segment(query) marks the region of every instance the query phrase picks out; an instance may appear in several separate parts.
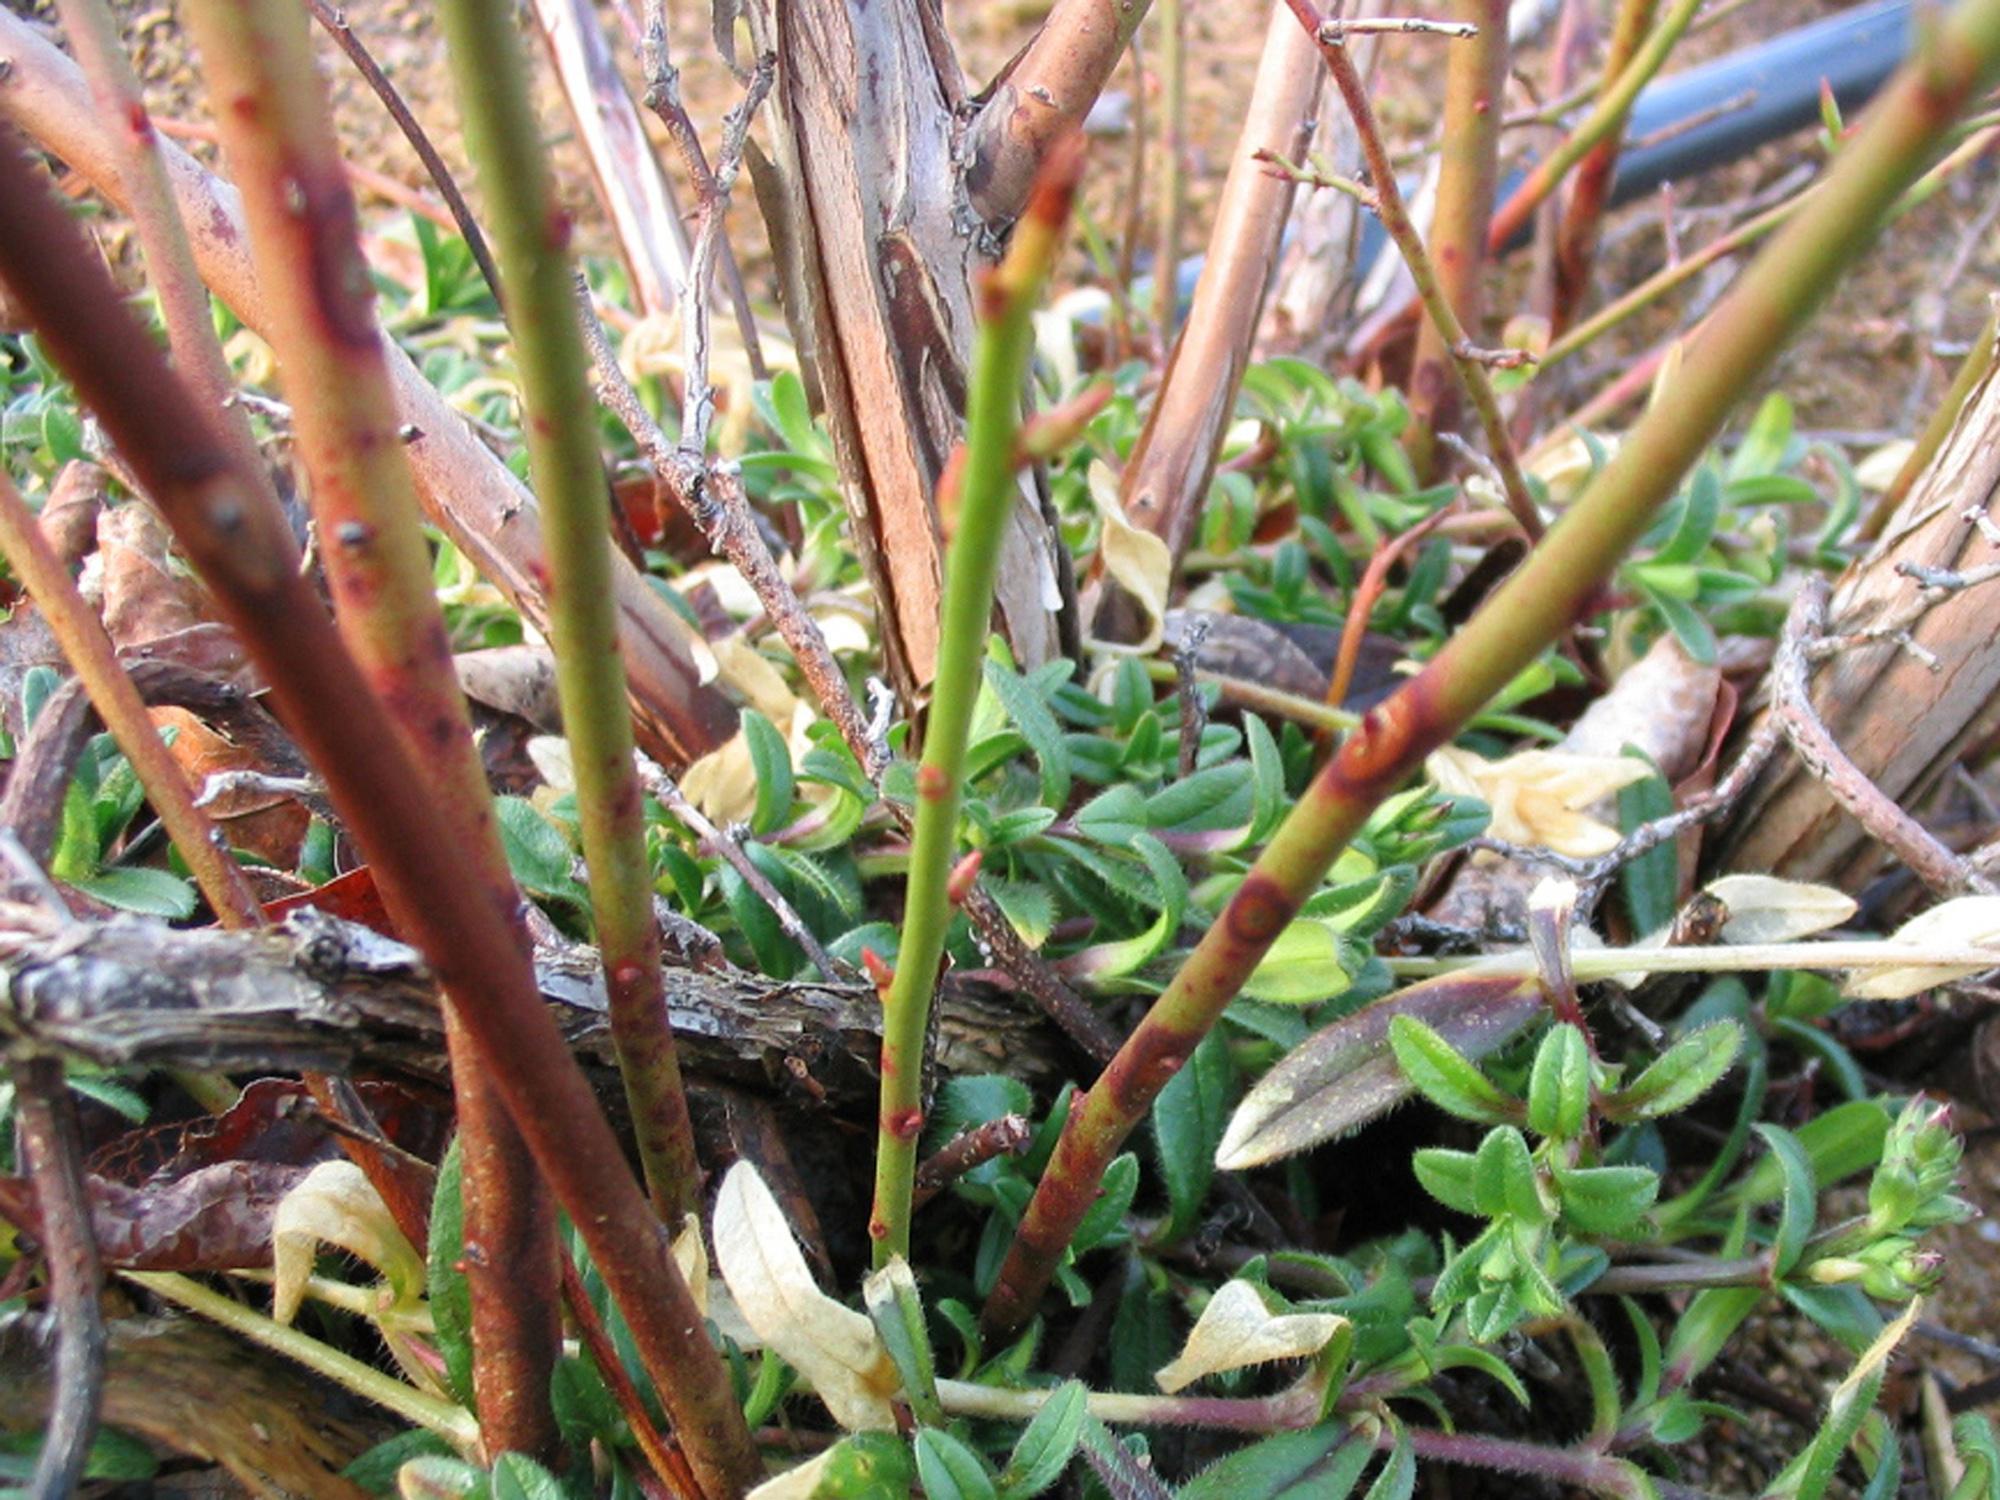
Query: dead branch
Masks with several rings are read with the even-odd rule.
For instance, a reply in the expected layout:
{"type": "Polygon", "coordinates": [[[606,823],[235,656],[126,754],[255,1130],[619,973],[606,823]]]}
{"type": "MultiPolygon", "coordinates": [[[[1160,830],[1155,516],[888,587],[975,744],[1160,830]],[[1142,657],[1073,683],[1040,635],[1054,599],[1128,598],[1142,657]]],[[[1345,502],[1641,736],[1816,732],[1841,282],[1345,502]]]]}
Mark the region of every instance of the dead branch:
{"type": "Polygon", "coordinates": [[[1995,886],[1967,860],[1952,853],[1868,778],[1845,753],[1813,707],[1809,678],[1807,644],[1824,636],[1830,590],[1824,577],[1808,577],[1795,599],[1771,674],[1772,713],[1805,768],[1860,825],[1897,855],[1937,896],[1952,896],[1970,891],[1991,894],[1995,886]]]}
{"type": "MultiPolygon", "coordinates": [[[[0,1036],[17,1046],[116,1068],[195,1067],[237,1071],[343,1071],[362,1065],[432,1077],[443,1074],[443,1032],[433,979],[415,950],[357,925],[306,909],[263,932],[180,931],[137,917],[62,924],[36,908],[0,900],[0,1036]]],[[[784,1091],[822,1092],[837,1103],[873,1101],[880,1041],[880,1005],[870,985],[775,982],[719,965],[669,968],[669,1011],[688,1068],[784,1091]]],[[[954,1072],[1007,1072],[1042,1085],[1061,1071],[1037,1019],[965,985],[945,993],[937,1042],[940,1066],[954,1072]]],[[[537,982],[569,1045],[589,1060],[609,1067],[612,1058],[601,972],[593,949],[544,941],[537,946],[537,982]]]]}

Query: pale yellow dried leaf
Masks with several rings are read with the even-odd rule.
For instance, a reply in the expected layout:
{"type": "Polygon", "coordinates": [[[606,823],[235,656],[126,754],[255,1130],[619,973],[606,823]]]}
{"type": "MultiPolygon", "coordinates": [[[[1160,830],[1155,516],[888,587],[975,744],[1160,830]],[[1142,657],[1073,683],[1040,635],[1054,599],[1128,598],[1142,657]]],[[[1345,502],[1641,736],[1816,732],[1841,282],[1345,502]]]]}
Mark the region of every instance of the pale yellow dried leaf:
{"type": "Polygon", "coordinates": [[[749,1492],[745,1500],[812,1500],[822,1478],[841,1456],[836,1449],[829,1448],[808,1461],[768,1479],[749,1492]]]}
{"type": "Polygon", "coordinates": [[[1907,966],[1854,971],[1842,991],[1851,998],[1898,999],[1981,972],[1985,968],[2000,966],[2000,896],[1968,896],[1943,903],[1924,912],[1903,925],[1888,942],[1898,949],[1908,949],[1913,962],[1907,966]],[[1979,948],[1994,947],[1993,963],[1974,966],[1943,966],[1921,962],[1926,950],[1979,948]]]}
{"type": "MultiPolygon", "coordinates": [[[[1546,484],[1550,505],[1562,506],[1574,499],[1595,471],[1591,447],[1580,434],[1572,432],[1568,437],[1542,448],[1527,466],[1527,473],[1546,484]]],[[[1608,435],[1598,435],[1599,446],[1607,461],[1617,451],[1618,439],[1608,435]]]]}
{"type": "Polygon", "coordinates": [[[1338,1333],[1346,1320],[1329,1313],[1271,1313],[1257,1288],[1247,1281],[1233,1280],[1224,1284],[1208,1302],[1178,1357],[1155,1373],[1156,1384],[1169,1395],[1204,1377],[1249,1366],[1315,1355],[1338,1333]]]}
{"type": "Polygon", "coordinates": [[[688,1213],[671,1246],[672,1255],[690,1289],[699,1311],[705,1316],[708,1312],[710,1277],[709,1261],[698,1217],[692,1213],[688,1213]]]}
{"type": "Polygon", "coordinates": [[[894,1416],[890,1401],[898,1386],[894,1368],[869,1318],[826,1295],[816,1284],[781,1209],[753,1165],[740,1161],[725,1177],[714,1211],[713,1236],[716,1263],[742,1317],[766,1344],[810,1382],[839,1424],[851,1431],[894,1429],[894,1416]]]}
{"type": "Polygon", "coordinates": [[[1760,874],[1733,874],[1711,881],[1704,889],[1727,908],[1729,915],[1719,934],[1722,942],[1733,944],[1764,944],[1789,942],[1842,925],[1859,910],[1853,899],[1836,888],[1760,874]]]}
{"type": "Polygon", "coordinates": [[[1619,842],[1618,831],[1585,811],[1605,798],[1649,774],[1646,763],[1626,756],[1591,756],[1551,750],[1530,750],[1493,762],[1456,746],[1435,751],[1426,763],[1427,772],[1441,792],[1478,797],[1492,809],[1488,834],[1497,839],[1587,859],[1608,852],[1619,842]]]}
{"type": "Polygon", "coordinates": [[[1855,465],[1854,478],[1862,489],[1873,492],[1885,492],[1901,473],[1915,447],[1911,439],[1897,439],[1874,449],[1855,465]]]}
{"type": "Polygon", "coordinates": [[[721,825],[747,820],[756,806],[758,782],[754,763],[745,734],[740,730],[725,743],[689,765],[680,778],[679,785],[684,795],[711,820],[721,825]]]}
{"type": "Polygon", "coordinates": [[[1146,615],[1146,629],[1140,641],[1117,648],[1124,654],[1150,654],[1161,641],[1173,568],[1171,553],[1163,539],[1129,521],[1118,498],[1116,477],[1101,460],[1092,464],[1088,486],[1101,518],[1099,553],[1107,575],[1140,604],[1146,615]]]}
{"type": "Polygon", "coordinates": [[[280,1202],[273,1216],[273,1317],[286,1325],[295,1317],[322,1246],[331,1245],[352,1254],[378,1271],[384,1283],[381,1307],[412,1306],[423,1296],[426,1273],[424,1261],[399,1229],[386,1205],[359,1167],[343,1157],[314,1167],[280,1202]]]}

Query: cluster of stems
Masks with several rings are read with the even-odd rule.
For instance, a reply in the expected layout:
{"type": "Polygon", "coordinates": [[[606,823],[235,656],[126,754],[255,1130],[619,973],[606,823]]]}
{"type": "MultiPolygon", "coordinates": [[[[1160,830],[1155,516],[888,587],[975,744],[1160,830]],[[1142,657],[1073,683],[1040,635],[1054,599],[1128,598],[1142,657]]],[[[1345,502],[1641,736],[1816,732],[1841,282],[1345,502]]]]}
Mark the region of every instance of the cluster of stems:
{"type": "Polygon", "coordinates": [[[1039,175],[1005,258],[982,282],[963,461],[958,470],[956,504],[942,497],[953,527],[947,554],[937,676],[917,779],[918,792],[902,933],[893,980],[885,993],[876,1179],[870,1231],[877,1266],[908,1253],[913,1184],[921,1128],[925,1040],[946,933],[954,905],[950,890],[970,722],[982,681],[1002,532],[1018,492],[1017,452],[1022,393],[1033,345],[1032,315],[1062,243],[1084,156],[1081,136],[1070,136],[1053,148],[1039,175]]]}
{"type": "Polygon", "coordinates": [[[2000,0],[1969,0],[1935,30],[1919,59],[1896,78],[1815,196],[1748,269],[1687,352],[1670,400],[1657,405],[1523,566],[1419,674],[1368,715],[1313,782],[1173,980],[1091,1089],[1073,1102],[1064,1132],[1016,1234],[983,1315],[990,1328],[1013,1328],[1030,1316],[1118,1149],[1231,1000],[1374,807],[1544,649],[1589,612],[1600,587],[1718,432],[1735,406],[1873,238],[1903,190],[1933,162],[1956,120],[2000,71],[2000,0]]]}
{"type": "Polygon", "coordinates": [[[688,1286],[593,1094],[541,1000],[532,965],[507,914],[465,885],[461,848],[471,834],[444,821],[432,787],[314,595],[282,517],[254,503],[256,486],[163,359],[96,256],[12,139],[0,141],[0,278],[162,514],[260,671],[285,722],[320,773],[372,871],[393,919],[425,956],[447,993],[481,997],[458,1011],[476,1068],[492,1082],[560,1204],[569,1212],[628,1322],[641,1363],[665,1404],[691,1468],[705,1491],[718,1497],[745,1490],[760,1473],[756,1451],[688,1286]]]}

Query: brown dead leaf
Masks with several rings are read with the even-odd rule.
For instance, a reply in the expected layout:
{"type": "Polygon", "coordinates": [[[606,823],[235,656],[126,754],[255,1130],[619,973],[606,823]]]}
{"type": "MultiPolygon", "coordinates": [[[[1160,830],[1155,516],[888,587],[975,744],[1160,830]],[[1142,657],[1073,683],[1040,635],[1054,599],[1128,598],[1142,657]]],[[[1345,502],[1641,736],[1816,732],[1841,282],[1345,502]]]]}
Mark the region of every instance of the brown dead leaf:
{"type": "MultiPolygon", "coordinates": [[[[226,791],[206,808],[232,845],[282,868],[294,867],[311,817],[305,808],[290,798],[256,790],[226,791]]],[[[175,730],[172,752],[198,793],[209,776],[237,770],[268,770],[254,752],[218,733],[193,714],[176,706],[151,710],[155,724],[175,730]]]]}
{"type": "MultiPolygon", "coordinates": [[[[271,1162],[231,1161],[207,1166],[175,1181],[132,1187],[94,1175],[87,1180],[93,1232],[105,1264],[114,1268],[185,1272],[221,1271],[264,1266],[271,1262],[272,1219],[280,1200],[306,1176],[306,1168],[271,1162]]],[[[39,1235],[40,1221],[31,1187],[24,1178],[0,1178],[0,1215],[31,1235],[39,1235]]]]}
{"type": "Polygon", "coordinates": [[[67,463],[57,477],[39,512],[38,524],[65,569],[75,569],[95,546],[99,513],[105,502],[106,474],[98,465],[80,459],[67,463]]]}
{"type": "Polygon", "coordinates": [[[190,575],[171,558],[170,537],[157,515],[146,505],[131,503],[102,511],[97,524],[98,577],[105,627],[119,649],[141,645],[204,623],[197,589],[190,575]]]}

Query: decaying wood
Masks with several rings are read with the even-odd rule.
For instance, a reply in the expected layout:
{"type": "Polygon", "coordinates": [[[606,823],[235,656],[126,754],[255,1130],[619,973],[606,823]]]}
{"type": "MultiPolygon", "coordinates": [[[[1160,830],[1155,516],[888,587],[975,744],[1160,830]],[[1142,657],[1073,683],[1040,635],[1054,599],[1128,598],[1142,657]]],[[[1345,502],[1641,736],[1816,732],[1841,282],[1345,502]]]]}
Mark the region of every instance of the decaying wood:
{"type": "MultiPolygon", "coordinates": [[[[424,378],[393,341],[383,343],[415,478],[427,513],[484,576],[530,621],[546,631],[545,576],[538,512],[533,497],[424,378]]],[[[656,758],[678,767],[717,747],[733,733],[735,712],[715,688],[704,684],[684,627],[633,566],[614,556],[621,642],[641,741],[656,758]]],[[[106,121],[91,106],[88,88],[79,71],[24,20],[0,9],[0,115],[73,168],[114,205],[125,207],[106,121]]],[[[179,149],[162,141],[163,157],[205,281],[251,329],[265,323],[237,193],[179,149]]]]}
{"type": "MultiPolygon", "coordinates": [[[[118,1068],[190,1067],[238,1071],[345,1071],[360,1065],[432,1076],[443,1073],[442,1023],[432,978],[415,949],[312,909],[291,913],[275,928],[257,932],[179,931],[137,916],[64,924],[33,907],[0,901],[0,1041],[118,1068]]],[[[691,1071],[775,1088],[796,1097],[844,1102],[874,1099],[880,1043],[880,1002],[872,986],[770,981],[717,963],[668,970],[669,1007],[683,1063],[691,1071]]],[[[1055,1078],[1060,1064],[1037,1017],[963,988],[945,992],[937,1038],[938,1063],[947,1072],[1007,1072],[1035,1084],[1055,1078]]],[[[536,947],[539,985],[570,1045],[589,1060],[610,1066],[612,1057],[601,974],[594,949],[543,941],[536,947]]]]}
{"type": "MultiPolygon", "coordinates": [[[[1911,809],[1970,746],[2000,726],[2000,635],[1993,630],[1995,596],[1987,586],[1953,592],[1909,628],[1910,640],[1936,664],[1894,639],[1852,643],[1823,664],[1813,684],[1813,703],[1820,719],[1857,769],[1892,801],[1911,809]]],[[[1829,608],[1829,629],[1836,635],[1858,633],[1910,609],[1922,586],[1899,567],[1969,572],[2000,560],[2000,449],[2000,381],[1989,376],[1968,402],[1958,425],[1876,544],[1841,577],[1829,608]]],[[[1883,866],[1884,853],[1863,828],[1844,812],[1810,770],[1789,760],[1757,787],[1727,825],[1726,866],[1857,888],[1883,866]]]]}
{"type": "MultiPolygon", "coordinates": [[[[956,158],[964,84],[930,0],[777,0],[749,10],[759,50],[775,49],[778,59],[774,169],[753,172],[779,265],[787,317],[835,443],[858,551],[878,599],[883,647],[894,687],[911,704],[934,676],[941,587],[940,540],[933,495],[960,432],[974,319],[971,273],[995,248],[966,206],[956,158]]],[[[1005,538],[995,598],[997,618],[1024,666],[1048,660],[1061,647],[1059,616],[1070,604],[1052,526],[1031,486],[1025,486],[1005,538]]]]}

